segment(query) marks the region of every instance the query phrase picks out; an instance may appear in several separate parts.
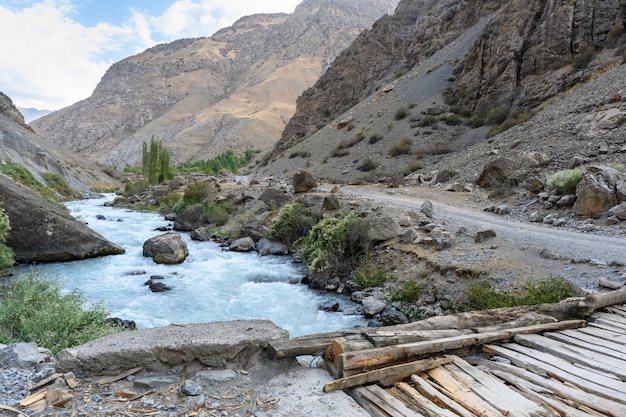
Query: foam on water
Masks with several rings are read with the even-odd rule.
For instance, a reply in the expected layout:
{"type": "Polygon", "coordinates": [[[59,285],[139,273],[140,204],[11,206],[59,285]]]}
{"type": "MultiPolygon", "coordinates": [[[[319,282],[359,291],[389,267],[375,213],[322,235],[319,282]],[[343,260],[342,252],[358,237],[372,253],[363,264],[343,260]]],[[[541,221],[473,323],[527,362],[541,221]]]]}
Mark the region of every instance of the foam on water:
{"type": "MultiPolygon", "coordinates": [[[[346,297],[316,292],[301,284],[290,284],[303,278],[305,271],[288,257],[259,256],[255,253],[239,253],[223,251],[216,243],[192,241],[186,233],[182,233],[191,253],[184,263],[177,265],[160,265],[143,256],[143,243],[151,237],[162,234],[154,229],[170,224],[159,215],[103,206],[104,202],[113,199],[112,194],[102,198],[67,203],[68,208],[77,219],[87,223],[91,228],[125,249],[126,254],[72,262],[46,264],[36,267],[46,275],[61,281],[65,289],[77,288],[84,292],[89,303],[103,302],[113,316],[135,321],[140,328],[164,326],[173,323],[181,324],[246,319],[269,319],[290,332],[291,336],[331,331],[365,325],[364,317],[319,311],[318,306],[327,299],[336,299],[342,307],[354,306],[346,297]],[[153,275],[164,276],[164,281],[173,290],[161,293],[152,293],[145,283],[153,275]],[[105,216],[105,220],[97,219],[98,215],[105,216]]],[[[20,267],[19,272],[26,273],[29,267],[20,267]]]]}

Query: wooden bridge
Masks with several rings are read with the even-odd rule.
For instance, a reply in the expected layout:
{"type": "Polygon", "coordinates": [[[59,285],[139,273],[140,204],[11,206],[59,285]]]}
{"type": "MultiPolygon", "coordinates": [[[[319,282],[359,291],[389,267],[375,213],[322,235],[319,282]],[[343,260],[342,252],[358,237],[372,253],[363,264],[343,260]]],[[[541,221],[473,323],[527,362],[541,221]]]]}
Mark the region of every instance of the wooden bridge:
{"type": "Polygon", "coordinates": [[[497,310],[431,319],[407,325],[301,337],[273,346],[276,357],[316,354],[323,355],[323,364],[336,379],[325,386],[324,391],[343,389],[374,417],[435,417],[574,416],[603,416],[626,417],[626,304],[607,305],[626,293],[625,288],[599,300],[595,297],[534,308],[497,310]],[[557,320],[567,315],[588,317],[584,319],[557,320]]]}

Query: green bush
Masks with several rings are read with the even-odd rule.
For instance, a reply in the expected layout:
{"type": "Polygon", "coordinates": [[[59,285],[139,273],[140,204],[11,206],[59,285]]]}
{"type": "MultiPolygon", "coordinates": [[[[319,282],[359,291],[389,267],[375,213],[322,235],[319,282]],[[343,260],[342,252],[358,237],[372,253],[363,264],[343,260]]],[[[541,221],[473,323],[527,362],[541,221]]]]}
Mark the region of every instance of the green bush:
{"type": "Polygon", "coordinates": [[[221,226],[227,223],[230,218],[236,211],[236,204],[230,199],[222,200],[212,199],[205,204],[204,211],[204,219],[206,223],[221,226]]]}
{"type": "MultiPolygon", "coordinates": [[[[237,173],[239,169],[247,165],[254,155],[261,151],[255,150],[248,150],[242,155],[236,155],[232,149],[218,155],[214,158],[206,160],[200,160],[182,164],[176,167],[176,171],[181,172],[196,172],[208,174],[215,174],[219,172],[223,169],[226,169],[234,173],[237,173]]],[[[304,131],[302,135],[306,135],[304,131]]]]}
{"type": "Polygon", "coordinates": [[[411,153],[411,140],[406,138],[391,147],[387,153],[391,156],[397,156],[409,154],[411,153]]]}
{"type": "Polygon", "coordinates": [[[445,119],[445,123],[450,126],[456,126],[460,124],[461,124],[461,117],[456,114],[449,114],[445,119]]]}
{"type": "Polygon", "coordinates": [[[507,118],[509,113],[509,109],[502,108],[502,107],[497,106],[490,109],[489,110],[485,118],[486,124],[492,125],[496,125],[504,122],[507,118]]]}
{"type": "Polygon", "coordinates": [[[526,112],[514,112],[511,116],[506,118],[503,122],[496,125],[491,128],[486,137],[491,137],[504,131],[509,129],[514,126],[526,122],[531,116],[526,112]]]}
{"type": "Polygon", "coordinates": [[[415,280],[407,280],[397,289],[391,291],[391,300],[395,302],[415,303],[421,294],[423,290],[422,286],[415,280]]]}
{"type": "Polygon", "coordinates": [[[436,118],[433,116],[426,116],[419,120],[418,125],[418,126],[422,127],[426,127],[434,125],[436,122],[437,124],[437,118],[436,118]]]}
{"type": "Polygon", "coordinates": [[[303,237],[306,236],[313,226],[318,223],[321,218],[320,214],[308,208],[298,201],[297,203],[287,205],[283,207],[279,213],[273,220],[271,226],[266,235],[267,238],[278,240],[290,246],[303,237]]]}
{"type": "Polygon", "coordinates": [[[183,196],[174,204],[173,209],[174,212],[179,214],[192,205],[204,203],[208,200],[212,190],[212,185],[207,181],[198,181],[185,188],[183,196]]]}
{"type": "Polygon", "coordinates": [[[325,272],[332,274],[347,274],[354,266],[360,258],[368,253],[370,245],[369,224],[362,219],[356,217],[356,213],[352,212],[339,218],[327,218],[315,225],[303,240],[302,257],[307,262],[314,273],[325,272]]]}
{"type": "Polygon", "coordinates": [[[546,182],[549,189],[554,190],[562,194],[574,194],[577,186],[582,179],[582,169],[570,169],[559,171],[548,176],[546,182]]]}
{"type": "Polygon", "coordinates": [[[357,166],[357,170],[361,171],[366,172],[374,170],[380,165],[369,157],[367,157],[361,164],[357,166]]]}
{"type": "Polygon", "coordinates": [[[10,221],[8,216],[0,206],[0,272],[14,265],[14,254],[11,248],[5,244],[5,242],[11,229],[10,225],[10,221]]]}
{"type": "Polygon", "coordinates": [[[402,107],[401,107],[396,110],[394,117],[395,120],[401,120],[407,117],[408,116],[408,112],[406,108],[402,107]]]}
{"type": "Polygon", "coordinates": [[[64,295],[59,285],[46,278],[31,274],[24,277],[11,279],[7,286],[0,288],[0,343],[33,342],[42,347],[48,348],[55,354],[62,349],[79,345],[106,335],[120,332],[122,328],[111,326],[106,320],[108,313],[100,304],[85,309],[85,297],[79,290],[74,290],[64,295]]]}
{"type": "Polygon", "coordinates": [[[124,192],[124,196],[128,197],[133,195],[140,194],[148,190],[149,186],[148,181],[144,180],[139,180],[135,182],[131,181],[126,183],[124,192]]]}
{"type": "Polygon", "coordinates": [[[58,174],[49,172],[47,172],[42,174],[43,179],[45,180],[48,186],[59,194],[63,197],[68,200],[74,200],[80,198],[80,192],[70,187],[64,178],[58,174]]]}
{"type": "Polygon", "coordinates": [[[176,207],[183,197],[179,192],[171,192],[161,196],[159,196],[156,198],[158,206],[158,211],[161,213],[166,214],[171,212],[175,212],[176,207]]]}
{"type": "Polygon", "coordinates": [[[369,138],[369,144],[374,144],[378,142],[383,139],[383,136],[379,134],[371,134],[369,138]]]}
{"type": "Polygon", "coordinates": [[[368,270],[360,270],[356,272],[354,280],[357,285],[362,289],[377,287],[382,285],[388,280],[386,271],[380,270],[372,271],[368,270]]]}
{"type": "Polygon", "coordinates": [[[519,294],[510,293],[498,291],[488,281],[480,281],[470,286],[467,292],[468,310],[479,310],[510,307],[526,305],[534,305],[548,303],[556,303],[570,296],[572,292],[572,288],[568,281],[562,278],[556,277],[551,277],[544,281],[538,281],[532,280],[527,282],[522,289],[519,294]]]}

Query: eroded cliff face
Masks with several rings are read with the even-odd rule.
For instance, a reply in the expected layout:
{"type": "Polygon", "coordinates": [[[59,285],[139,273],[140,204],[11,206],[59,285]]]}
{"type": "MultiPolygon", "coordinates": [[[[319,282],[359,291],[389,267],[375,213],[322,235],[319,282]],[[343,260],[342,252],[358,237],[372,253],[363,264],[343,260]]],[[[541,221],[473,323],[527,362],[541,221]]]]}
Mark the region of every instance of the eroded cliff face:
{"type": "Polygon", "coordinates": [[[450,99],[475,111],[486,111],[493,106],[531,108],[589,76],[593,71],[573,67],[571,62],[605,48],[612,48],[623,42],[626,4],[619,0],[598,1],[520,0],[509,1],[497,0],[480,1],[462,0],[402,0],[393,16],[385,16],[376,22],[371,29],[362,33],[336,60],[323,76],[298,99],[296,112],[287,125],[279,141],[266,159],[273,160],[283,155],[286,150],[354,106],[446,45],[483,19],[489,20],[481,35],[458,65],[455,84],[446,87],[450,99]]]}
{"type": "Polygon", "coordinates": [[[295,100],[306,88],[312,85],[339,53],[364,29],[385,13],[392,13],[398,0],[307,0],[298,6],[293,14],[262,14],[242,18],[231,27],[221,30],[209,38],[185,39],[157,46],[113,65],[101,80],[91,97],[33,122],[33,127],[45,137],[58,144],[99,162],[120,167],[140,163],[142,143],[153,136],[169,149],[173,163],[210,158],[229,149],[242,152],[248,149],[267,149],[277,141],[286,123],[295,110],[295,100]]]}

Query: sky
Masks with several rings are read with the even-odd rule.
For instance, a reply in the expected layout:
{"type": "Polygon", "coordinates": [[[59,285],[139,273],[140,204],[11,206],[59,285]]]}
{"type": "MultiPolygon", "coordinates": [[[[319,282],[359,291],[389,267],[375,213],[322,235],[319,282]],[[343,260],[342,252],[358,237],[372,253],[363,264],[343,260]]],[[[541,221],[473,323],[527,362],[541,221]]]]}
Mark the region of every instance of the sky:
{"type": "Polygon", "coordinates": [[[108,68],[114,63],[158,44],[184,38],[210,36],[221,28],[229,26],[242,16],[258,13],[292,12],[300,0],[0,0],[0,91],[9,96],[17,107],[45,110],[57,110],[89,97],[108,68]]]}

